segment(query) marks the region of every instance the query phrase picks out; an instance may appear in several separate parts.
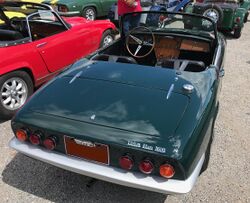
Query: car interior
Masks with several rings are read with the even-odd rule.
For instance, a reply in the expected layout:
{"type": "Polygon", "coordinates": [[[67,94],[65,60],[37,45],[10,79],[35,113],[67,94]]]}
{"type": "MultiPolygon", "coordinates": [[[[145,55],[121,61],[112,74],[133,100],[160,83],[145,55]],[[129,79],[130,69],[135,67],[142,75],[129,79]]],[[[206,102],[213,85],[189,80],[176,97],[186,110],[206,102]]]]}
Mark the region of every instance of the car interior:
{"type": "MultiPolygon", "coordinates": [[[[0,27],[0,41],[9,41],[22,39],[28,37],[29,37],[28,29],[26,19],[24,18],[18,18],[14,17],[16,18],[11,19],[9,23],[4,26],[0,27]]],[[[51,23],[40,21],[29,21],[32,38],[33,40],[37,40],[46,37],[62,32],[68,30],[60,23],[51,23]]]]}
{"type": "MultiPolygon", "coordinates": [[[[0,6],[0,19],[2,22],[0,25],[0,45],[2,44],[6,46],[25,42],[26,37],[29,41],[29,30],[26,17],[13,17],[9,19],[4,12],[7,11],[5,8],[0,6]],[[15,43],[12,42],[15,41],[15,43]]],[[[56,34],[68,29],[55,17],[53,13],[49,11],[39,10],[34,10],[35,13],[29,19],[29,23],[32,40],[36,40],[56,34]]],[[[18,6],[14,7],[7,8],[11,11],[16,9],[20,10],[18,6]]],[[[28,16],[31,13],[27,13],[28,16]]]]}
{"type": "MultiPolygon", "coordinates": [[[[138,57],[133,54],[138,46],[132,39],[127,40],[126,37],[122,38],[116,42],[112,45],[101,51],[96,55],[91,58],[93,60],[135,64],[157,67],[168,68],[185,71],[194,72],[200,72],[205,70],[212,63],[214,55],[215,46],[212,39],[210,40],[203,38],[198,37],[196,38],[189,36],[191,35],[182,36],[173,34],[169,35],[164,34],[160,33],[154,33],[155,42],[152,51],[148,54],[142,56],[144,57],[138,57]],[[131,41],[130,44],[132,52],[128,50],[128,46],[126,45],[126,41],[131,41]]],[[[145,33],[143,33],[143,39],[147,41],[147,34],[145,38],[145,33]]],[[[146,45],[141,52],[148,51],[146,45]]]]}

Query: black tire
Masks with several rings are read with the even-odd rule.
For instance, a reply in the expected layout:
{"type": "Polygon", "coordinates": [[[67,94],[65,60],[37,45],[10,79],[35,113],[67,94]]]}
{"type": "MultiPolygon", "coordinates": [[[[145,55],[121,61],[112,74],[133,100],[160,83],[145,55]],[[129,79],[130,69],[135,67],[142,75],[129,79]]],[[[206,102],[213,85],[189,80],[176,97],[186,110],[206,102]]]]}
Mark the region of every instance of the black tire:
{"type": "Polygon", "coordinates": [[[244,22],[245,24],[248,20],[249,13],[247,12],[244,17],[244,22]]]}
{"type": "Polygon", "coordinates": [[[242,32],[242,28],[240,27],[239,27],[235,29],[234,30],[233,34],[234,38],[236,38],[237,39],[241,37],[242,32]]]}
{"type": "Polygon", "coordinates": [[[102,48],[108,46],[112,43],[113,43],[114,39],[114,35],[112,34],[111,30],[107,30],[103,33],[102,38],[100,43],[100,47],[98,48],[102,48]]]}
{"type": "Polygon", "coordinates": [[[215,4],[205,4],[202,9],[202,15],[203,15],[207,17],[209,16],[205,15],[206,12],[208,12],[208,10],[215,10],[218,14],[217,26],[218,24],[219,26],[222,22],[224,17],[222,8],[219,6],[215,4]]]}
{"type": "Polygon", "coordinates": [[[4,119],[6,120],[11,118],[15,113],[26,101],[29,96],[31,96],[34,90],[34,86],[31,78],[27,72],[23,71],[14,71],[1,76],[0,79],[0,119],[4,119]],[[20,89],[22,92],[24,89],[28,92],[23,95],[19,95],[18,92],[17,88],[15,88],[16,93],[15,94],[14,93],[8,96],[5,94],[9,94],[9,93],[6,87],[6,82],[10,82],[10,83],[14,81],[15,80],[16,80],[18,84],[22,83],[22,87],[20,89]],[[20,107],[17,102],[15,107],[11,108],[11,105],[9,108],[7,107],[9,103],[5,104],[4,103],[7,99],[8,98],[13,98],[13,94],[16,99],[17,97],[21,100],[20,103],[20,107]]]}
{"type": "Polygon", "coordinates": [[[89,20],[95,20],[97,16],[97,13],[95,8],[93,7],[87,7],[83,9],[82,14],[83,17],[89,20]]]}

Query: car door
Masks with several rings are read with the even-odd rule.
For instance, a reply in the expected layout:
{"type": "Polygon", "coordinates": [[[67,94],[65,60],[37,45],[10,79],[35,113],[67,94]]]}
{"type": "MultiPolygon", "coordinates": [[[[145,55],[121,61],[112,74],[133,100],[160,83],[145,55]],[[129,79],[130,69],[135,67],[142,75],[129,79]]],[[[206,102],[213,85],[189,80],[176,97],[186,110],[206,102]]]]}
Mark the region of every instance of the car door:
{"type": "Polygon", "coordinates": [[[116,3],[118,1],[116,0],[99,0],[102,6],[102,8],[104,15],[107,15],[109,11],[111,8],[112,4],[116,3]]]}
{"type": "Polygon", "coordinates": [[[89,34],[86,29],[76,31],[73,29],[58,17],[54,12],[50,11],[40,11],[33,15],[28,18],[30,33],[32,39],[37,50],[40,54],[47,66],[49,72],[55,72],[72,63],[79,58],[89,53],[86,47],[88,42],[87,39],[89,34]]]}

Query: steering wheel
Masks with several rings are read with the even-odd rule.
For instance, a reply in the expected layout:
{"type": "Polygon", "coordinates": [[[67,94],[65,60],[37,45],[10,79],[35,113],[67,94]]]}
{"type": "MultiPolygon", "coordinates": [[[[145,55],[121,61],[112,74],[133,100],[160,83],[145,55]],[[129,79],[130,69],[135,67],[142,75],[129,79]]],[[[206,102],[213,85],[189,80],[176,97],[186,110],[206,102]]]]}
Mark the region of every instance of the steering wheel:
{"type": "Polygon", "coordinates": [[[155,37],[152,31],[148,28],[143,26],[138,26],[140,27],[136,27],[130,31],[126,37],[126,47],[128,51],[133,57],[138,58],[142,58],[148,55],[153,51],[155,44],[155,37]]]}
{"type": "Polygon", "coordinates": [[[23,19],[16,17],[14,17],[10,19],[10,25],[14,30],[22,32],[25,30],[25,24],[23,20],[23,19]]]}

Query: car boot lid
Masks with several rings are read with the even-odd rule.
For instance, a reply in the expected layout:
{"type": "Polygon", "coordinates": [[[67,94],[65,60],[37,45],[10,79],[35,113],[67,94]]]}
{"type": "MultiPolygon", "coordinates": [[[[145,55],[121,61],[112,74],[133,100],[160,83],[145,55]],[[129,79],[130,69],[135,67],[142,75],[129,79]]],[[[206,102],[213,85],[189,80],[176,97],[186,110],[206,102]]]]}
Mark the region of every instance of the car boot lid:
{"type": "MultiPolygon", "coordinates": [[[[64,119],[64,126],[72,125],[70,123],[78,122],[78,126],[83,125],[95,125],[96,132],[94,136],[100,141],[105,136],[105,140],[114,141],[118,144],[126,144],[132,147],[138,147],[143,146],[148,147],[149,150],[158,147],[160,153],[166,153],[166,148],[171,149],[171,142],[176,130],[180,124],[184,114],[190,104],[190,99],[193,94],[196,100],[203,97],[199,92],[197,87],[204,78],[198,76],[201,74],[196,74],[196,83],[195,78],[192,74],[184,73],[180,76],[173,70],[157,68],[156,69],[135,65],[99,62],[92,63],[88,61],[86,66],[82,68],[71,69],[60,75],[59,77],[37,93],[34,97],[23,109],[34,114],[38,114],[50,117],[54,120],[64,119]],[[108,131],[113,136],[106,136],[102,132],[108,131]],[[102,128],[101,131],[96,129],[102,128]]],[[[59,128],[54,122],[54,125],[46,126],[47,128],[57,132],[66,127],[59,128]]],[[[71,130],[64,133],[80,134],[71,128],[71,130]]],[[[35,125],[35,116],[32,114],[32,120],[30,124],[35,125]]],[[[83,129],[88,129],[88,126],[83,129]]],[[[82,133],[86,135],[84,131],[82,133]]]]}

